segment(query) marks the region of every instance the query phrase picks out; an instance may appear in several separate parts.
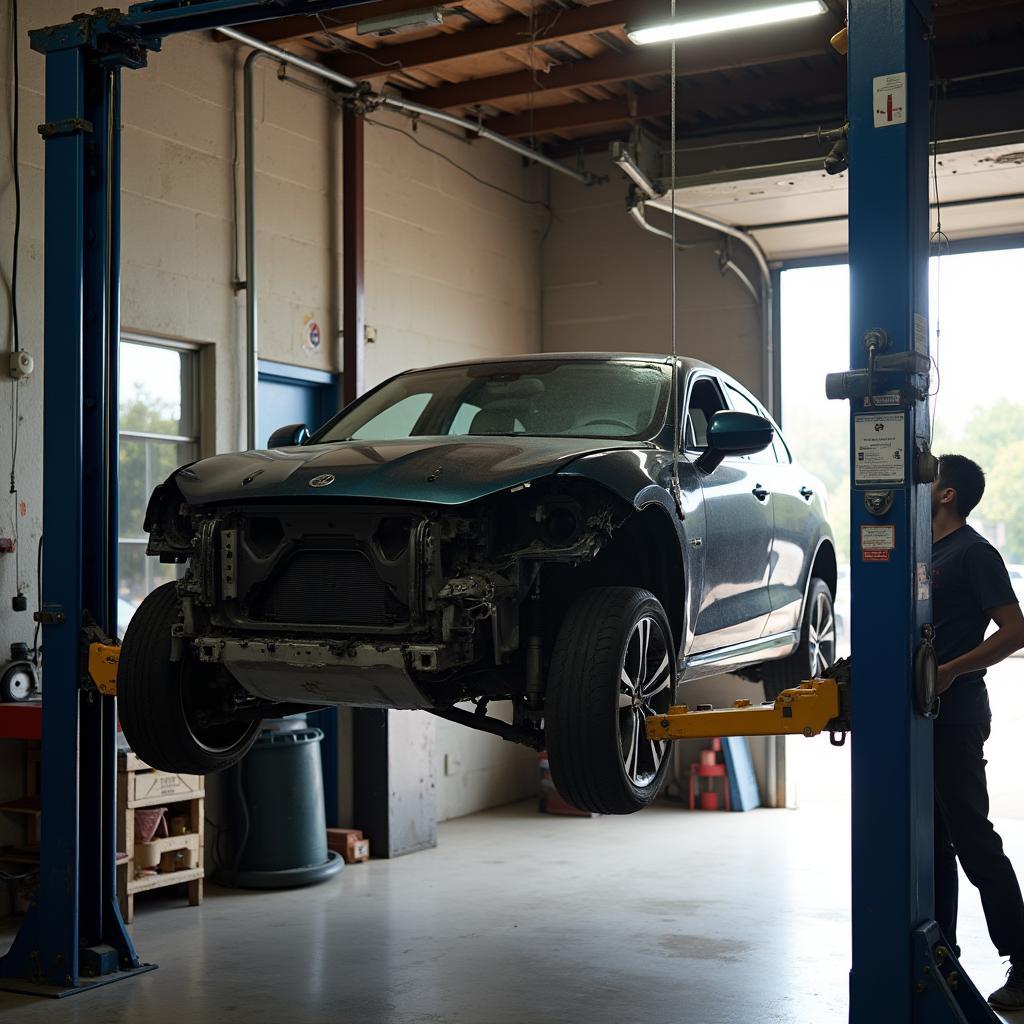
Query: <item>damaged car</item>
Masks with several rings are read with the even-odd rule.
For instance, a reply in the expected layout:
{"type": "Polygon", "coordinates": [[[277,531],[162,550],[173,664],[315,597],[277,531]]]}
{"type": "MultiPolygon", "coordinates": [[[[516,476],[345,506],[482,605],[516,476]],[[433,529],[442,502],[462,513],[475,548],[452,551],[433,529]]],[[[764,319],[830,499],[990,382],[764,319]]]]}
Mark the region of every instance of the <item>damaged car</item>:
{"type": "Polygon", "coordinates": [[[180,578],[155,589],[139,607],[123,639],[118,686],[121,726],[138,756],[161,769],[205,773],[234,765],[255,741],[262,719],[327,706],[416,709],[546,751],[559,792],[578,808],[605,813],[633,813],[655,798],[669,765],[666,743],[647,739],[644,720],[676,703],[679,683],[729,672],[761,683],[770,696],[826,669],[835,654],[836,556],[821,483],[799,466],[765,408],[737,381],[700,361],[652,355],[544,354],[455,364],[400,373],[354,402],[311,435],[302,424],[276,430],[267,450],[220,455],[182,467],[154,491],[145,518],[149,555],[181,565],[180,578]]]}

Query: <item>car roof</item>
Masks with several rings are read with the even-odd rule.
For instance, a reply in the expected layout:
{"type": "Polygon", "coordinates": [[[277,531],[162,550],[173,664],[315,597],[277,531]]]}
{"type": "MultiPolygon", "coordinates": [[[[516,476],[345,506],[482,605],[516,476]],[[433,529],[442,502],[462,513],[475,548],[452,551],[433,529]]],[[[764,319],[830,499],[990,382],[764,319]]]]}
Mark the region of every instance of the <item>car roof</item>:
{"type": "MultiPolygon", "coordinates": [[[[595,351],[593,352],[553,352],[512,354],[440,364],[434,366],[410,368],[407,372],[507,363],[554,361],[563,362],[569,361],[648,362],[671,364],[671,356],[664,353],[618,352],[595,351]]],[[[680,368],[686,371],[701,368],[721,372],[715,367],[698,359],[682,356],[679,359],[680,368]]]]}

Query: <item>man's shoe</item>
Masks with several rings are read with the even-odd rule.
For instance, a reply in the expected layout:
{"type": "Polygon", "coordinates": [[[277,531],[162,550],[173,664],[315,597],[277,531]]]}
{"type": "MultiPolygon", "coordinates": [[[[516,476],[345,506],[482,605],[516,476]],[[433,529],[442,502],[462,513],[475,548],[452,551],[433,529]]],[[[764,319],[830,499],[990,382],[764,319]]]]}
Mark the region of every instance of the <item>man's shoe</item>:
{"type": "Polygon", "coordinates": [[[1024,968],[1012,964],[1007,973],[1007,979],[1004,985],[989,996],[988,1001],[993,1008],[1004,1010],[1019,1010],[1024,1009],[1024,968]]]}

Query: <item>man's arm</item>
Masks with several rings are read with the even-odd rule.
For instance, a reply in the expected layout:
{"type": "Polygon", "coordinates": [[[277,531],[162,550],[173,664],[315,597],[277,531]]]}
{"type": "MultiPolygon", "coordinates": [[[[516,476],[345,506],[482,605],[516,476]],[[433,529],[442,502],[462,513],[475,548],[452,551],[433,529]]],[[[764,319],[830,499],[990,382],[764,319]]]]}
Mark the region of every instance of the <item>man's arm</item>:
{"type": "Polygon", "coordinates": [[[938,678],[938,692],[942,693],[951,686],[958,676],[988,668],[1002,661],[1024,647],[1024,616],[1018,603],[1003,604],[989,611],[991,617],[998,627],[997,631],[972,650],[940,666],[938,678]]]}

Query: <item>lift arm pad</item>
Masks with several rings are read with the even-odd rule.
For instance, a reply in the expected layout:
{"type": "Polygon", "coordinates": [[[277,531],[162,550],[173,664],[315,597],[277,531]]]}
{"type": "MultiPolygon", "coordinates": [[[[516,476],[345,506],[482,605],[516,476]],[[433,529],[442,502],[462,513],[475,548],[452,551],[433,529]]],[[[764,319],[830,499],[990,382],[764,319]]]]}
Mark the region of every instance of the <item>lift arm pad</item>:
{"type": "Polygon", "coordinates": [[[830,729],[840,717],[841,706],[839,685],[835,679],[814,679],[782,692],[774,702],[753,706],[749,700],[737,700],[731,708],[692,710],[685,705],[673,705],[665,715],[647,717],[647,733],[650,740],[695,739],[735,736],[754,736],[798,734],[810,737],[830,729]]]}
{"type": "Polygon", "coordinates": [[[116,687],[120,648],[119,646],[97,642],[91,642],[88,649],[88,667],[89,675],[99,692],[107,696],[116,696],[116,687]]]}

